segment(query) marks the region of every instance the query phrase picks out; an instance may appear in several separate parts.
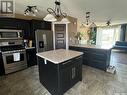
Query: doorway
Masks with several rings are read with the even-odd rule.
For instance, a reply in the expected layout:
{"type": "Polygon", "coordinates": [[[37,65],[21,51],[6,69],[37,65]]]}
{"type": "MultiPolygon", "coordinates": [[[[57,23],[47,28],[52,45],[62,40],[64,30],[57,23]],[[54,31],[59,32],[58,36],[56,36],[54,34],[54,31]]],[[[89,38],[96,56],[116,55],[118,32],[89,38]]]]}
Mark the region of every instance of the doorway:
{"type": "Polygon", "coordinates": [[[66,49],[66,24],[55,24],[55,45],[56,49],[62,49],[60,48],[65,49],[66,49]]]}

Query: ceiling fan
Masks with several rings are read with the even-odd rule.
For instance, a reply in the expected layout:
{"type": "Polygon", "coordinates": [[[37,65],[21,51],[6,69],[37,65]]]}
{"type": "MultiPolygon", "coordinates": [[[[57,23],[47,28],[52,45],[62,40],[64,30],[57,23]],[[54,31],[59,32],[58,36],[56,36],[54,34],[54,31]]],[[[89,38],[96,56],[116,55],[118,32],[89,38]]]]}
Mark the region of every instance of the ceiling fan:
{"type": "Polygon", "coordinates": [[[111,19],[109,19],[106,23],[107,26],[110,26],[111,24],[111,19]]]}

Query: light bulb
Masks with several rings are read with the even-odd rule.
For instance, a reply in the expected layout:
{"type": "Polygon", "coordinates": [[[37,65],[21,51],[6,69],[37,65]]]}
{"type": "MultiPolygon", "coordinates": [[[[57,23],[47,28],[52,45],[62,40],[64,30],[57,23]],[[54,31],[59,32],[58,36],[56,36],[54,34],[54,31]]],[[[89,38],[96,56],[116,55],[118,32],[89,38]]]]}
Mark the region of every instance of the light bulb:
{"type": "Polygon", "coordinates": [[[36,16],[36,14],[33,14],[33,16],[36,16]]]}

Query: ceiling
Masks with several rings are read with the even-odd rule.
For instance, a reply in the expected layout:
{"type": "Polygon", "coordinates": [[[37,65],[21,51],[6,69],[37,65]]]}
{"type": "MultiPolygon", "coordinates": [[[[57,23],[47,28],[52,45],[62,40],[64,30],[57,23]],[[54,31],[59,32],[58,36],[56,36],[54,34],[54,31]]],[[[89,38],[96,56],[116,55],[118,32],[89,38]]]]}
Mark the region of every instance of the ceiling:
{"type": "MultiPolygon", "coordinates": [[[[111,23],[114,24],[116,24],[127,23],[127,10],[126,12],[127,6],[127,0],[61,0],[62,6],[61,4],[62,10],[62,11],[66,12],[70,16],[78,18],[78,19],[80,22],[84,22],[85,20],[85,12],[90,11],[91,13],[91,20],[95,22],[99,25],[103,25],[105,24],[107,20],[111,19],[111,23]]],[[[37,15],[38,17],[42,17],[43,18],[47,13],[47,11],[46,11],[48,7],[54,8],[54,1],[56,0],[15,0],[15,7],[16,13],[23,14],[25,9],[27,5],[36,5],[38,8],[39,9],[39,13],[37,15]]]]}

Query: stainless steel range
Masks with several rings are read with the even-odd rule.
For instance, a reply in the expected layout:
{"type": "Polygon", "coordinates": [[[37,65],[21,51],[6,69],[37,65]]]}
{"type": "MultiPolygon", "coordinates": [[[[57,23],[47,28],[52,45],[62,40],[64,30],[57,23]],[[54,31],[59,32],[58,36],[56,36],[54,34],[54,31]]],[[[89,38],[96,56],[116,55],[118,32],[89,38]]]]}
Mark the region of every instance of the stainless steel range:
{"type": "Polygon", "coordinates": [[[25,48],[23,44],[23,40],[21,36],[18,35],[22,33],[21,30],[3,30],[5,31],[0,30],[0,36],[1,34],[0,43],[0,49],[2,53],[3,62],[4,64],[5,74],[11,73],[13,72],[27,68],[26,53],[25,48]]]}

